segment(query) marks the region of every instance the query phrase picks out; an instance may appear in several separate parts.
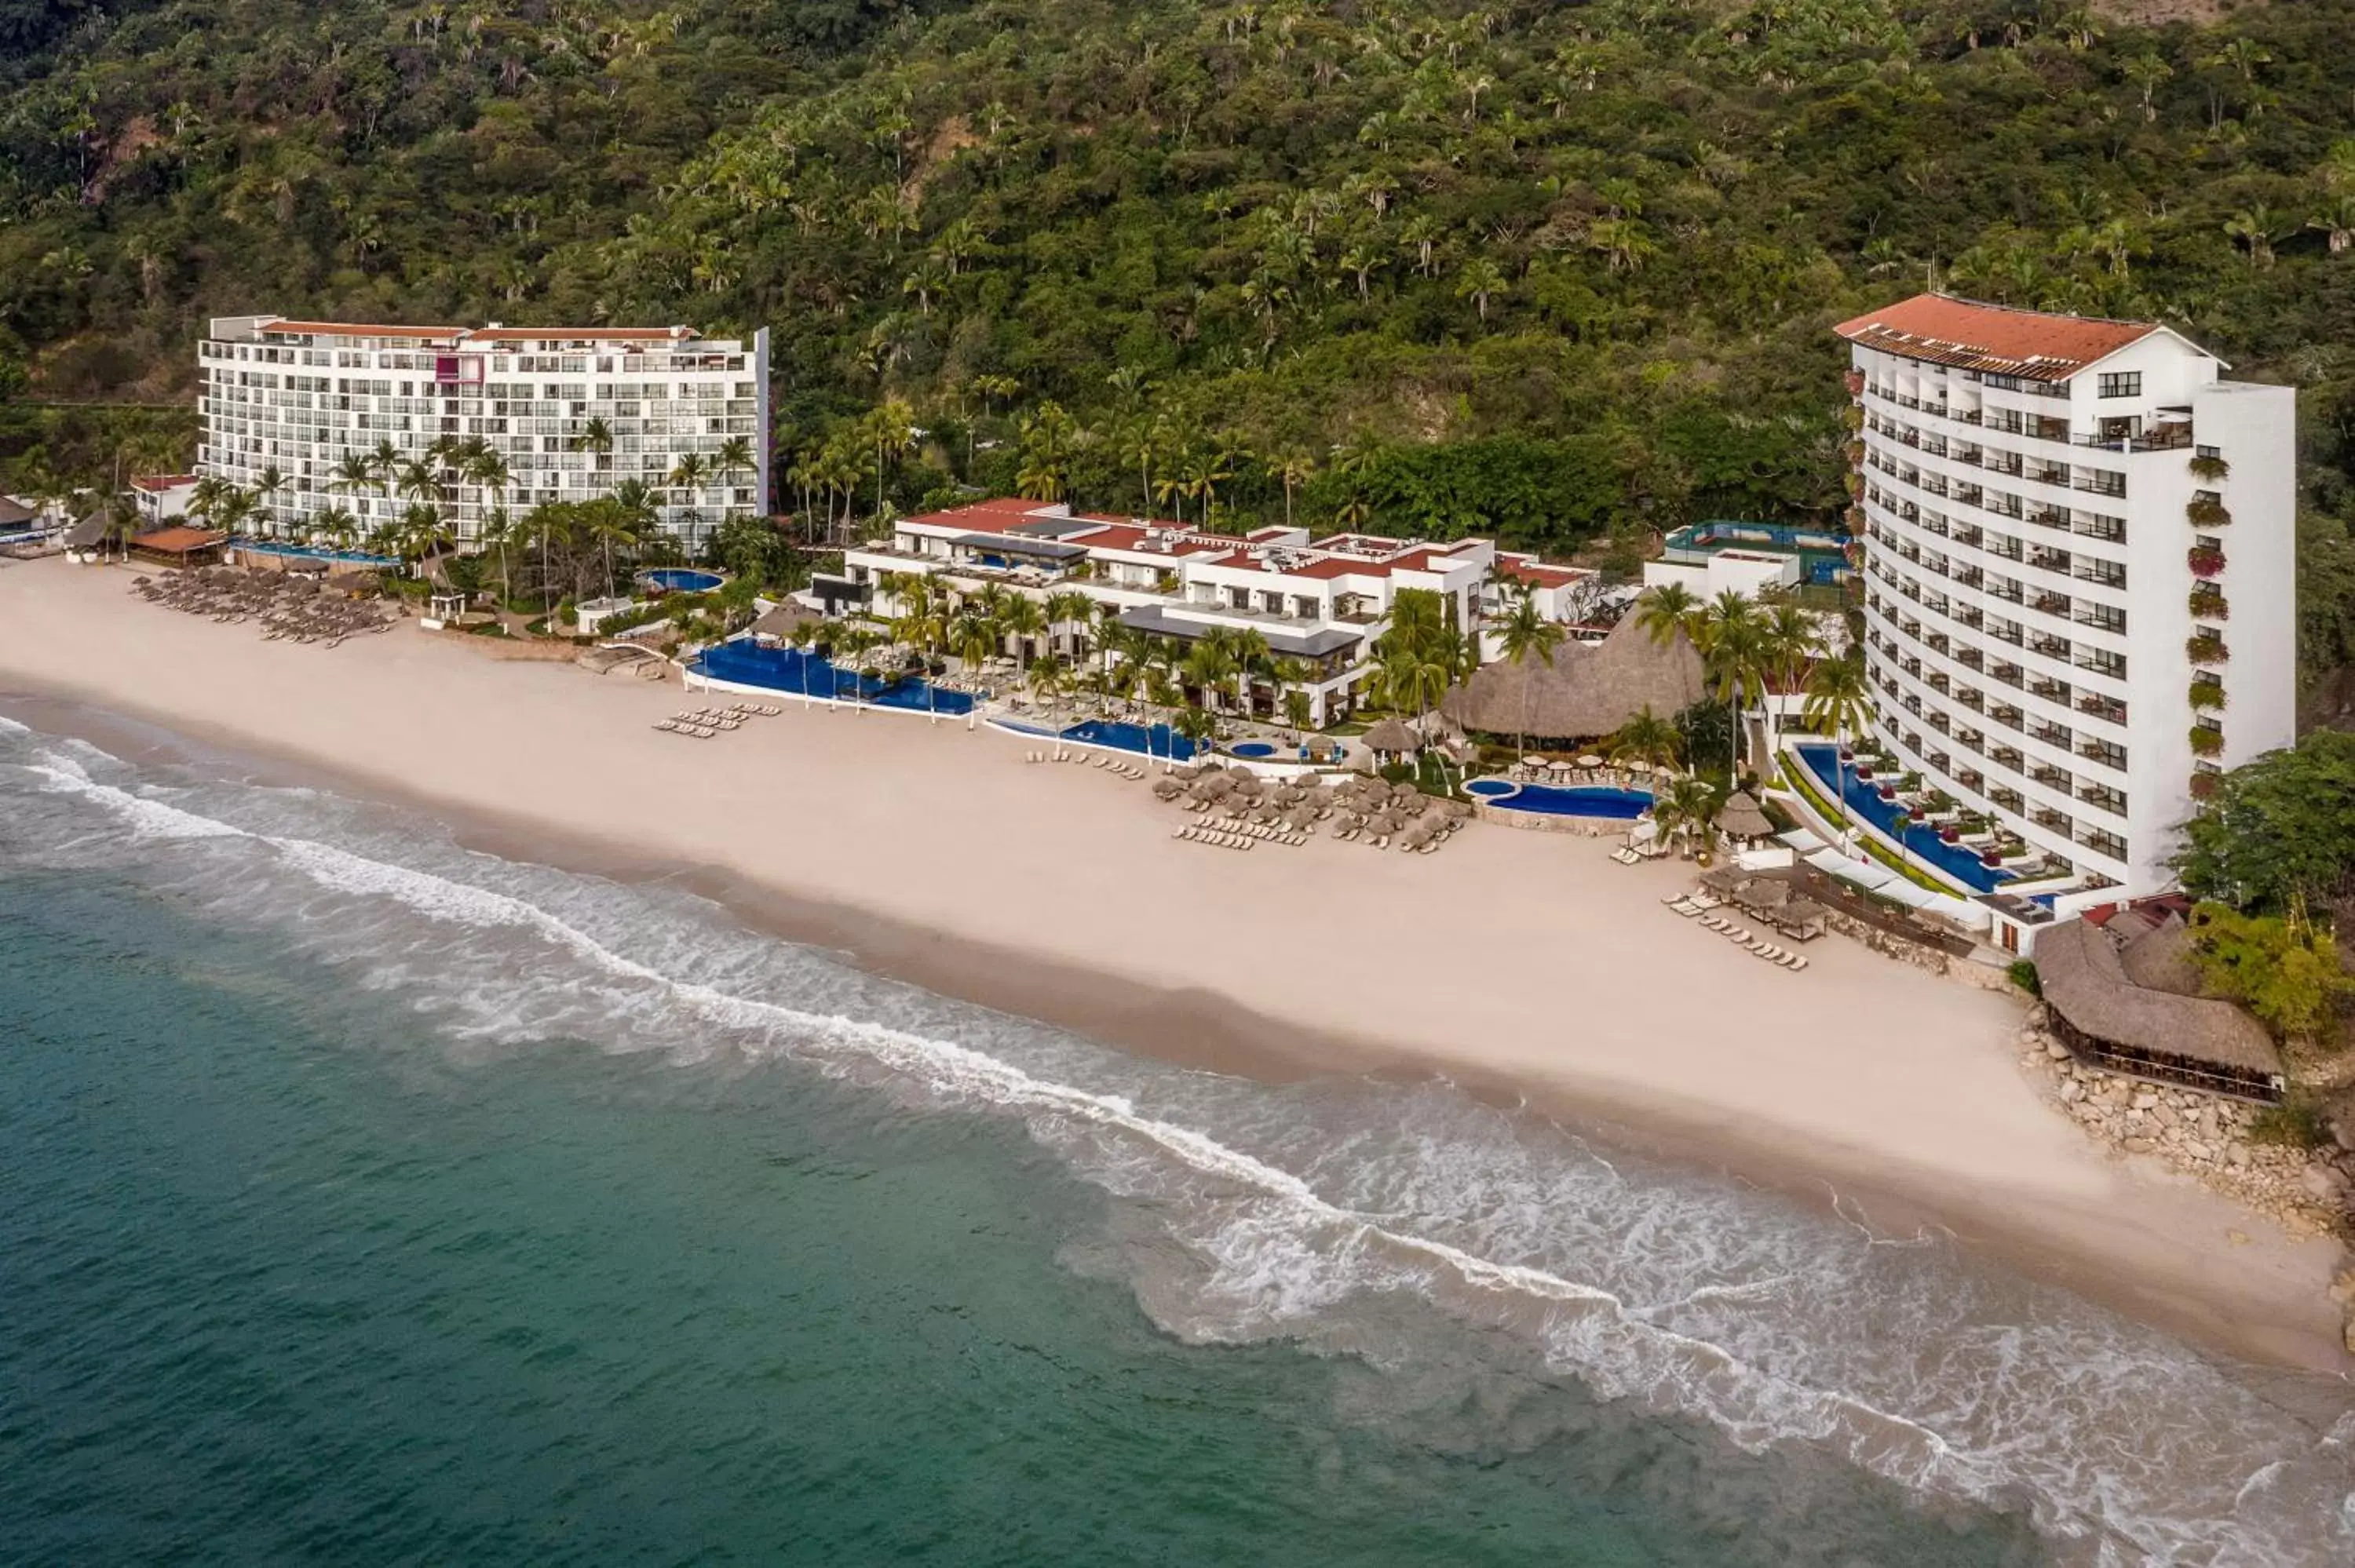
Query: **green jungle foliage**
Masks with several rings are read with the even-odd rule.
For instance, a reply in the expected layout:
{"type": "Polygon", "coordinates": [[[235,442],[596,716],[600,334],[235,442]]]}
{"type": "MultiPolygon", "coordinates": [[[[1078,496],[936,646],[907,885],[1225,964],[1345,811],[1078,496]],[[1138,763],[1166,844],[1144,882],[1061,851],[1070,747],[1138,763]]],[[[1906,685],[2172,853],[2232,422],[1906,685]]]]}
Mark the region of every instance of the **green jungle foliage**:
{"type": "MultiPolygon", "coordinates": [[[[2016,304],[2167,318],[2251,375],[2305,388],[2309,659],[2336,664],[2355,638],[2355,0],[2238,5],[2216,26],[2137,26],[2064,0],[1348,0],[1337,5],[1064,0],[0,0],[0,401],[184,400],[204,316],[269,309],[366,321],[685,322],[714,333],[775,328],[782,508],[829,517],[942,498],[960,482],[1226,524],[1298,516],[1446,535],[1477,529],[1559,553],[1717,514],[1827,520],[1842,500],[1840,350],[1829,324],[1927,283],[2016,304]]],[[[21,412],[0,429],[0,459],[112,463],[21,412]]]]}

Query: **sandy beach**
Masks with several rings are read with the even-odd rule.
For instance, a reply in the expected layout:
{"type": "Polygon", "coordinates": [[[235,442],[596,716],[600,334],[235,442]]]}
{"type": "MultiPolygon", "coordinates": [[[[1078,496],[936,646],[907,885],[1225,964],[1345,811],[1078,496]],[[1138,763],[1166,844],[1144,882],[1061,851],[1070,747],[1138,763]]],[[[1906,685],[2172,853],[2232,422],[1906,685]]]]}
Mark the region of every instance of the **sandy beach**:
{"type": "Polygon", "coordinates": [[[130,594],[131,573],[49,562],[0,565],[0,698],[42,729],[103,731],[115,715],[336,784],[429,807],[482,846],[619,875],[677,875],[784,934],[844,948],[884,972],[1186,1062],[1245,1074],[1439,1071],[1490,1094],[1523,1094],[1570,1118],[1822,1201],[1892,1231],[1932,1222],[2142,1317],[2254,1358],[2344,1371],[2328,1286],[2337,1244],[2286,1237],[2263,1218],[2146,1163],[2108,1159],[2037,1094],[2014,1060],[2019,1001],[1932,977],[1833,938],[1811,945],[1812,969],[1797,976],[1756,961],[1661,908],[1689,867],[1611,863],[1604,842],[1475,825],[1438,855],[1408,857],[1318,839],[1304,849],[1222,854],[1173,841],[1180,814],[1095,768],[1028,767],[1018,738],[916,716],[800,709],[701,744],[649,727],[684,705],[679,687],[529,660],[406,627],[327,652],[148,605],[130,594]]]}

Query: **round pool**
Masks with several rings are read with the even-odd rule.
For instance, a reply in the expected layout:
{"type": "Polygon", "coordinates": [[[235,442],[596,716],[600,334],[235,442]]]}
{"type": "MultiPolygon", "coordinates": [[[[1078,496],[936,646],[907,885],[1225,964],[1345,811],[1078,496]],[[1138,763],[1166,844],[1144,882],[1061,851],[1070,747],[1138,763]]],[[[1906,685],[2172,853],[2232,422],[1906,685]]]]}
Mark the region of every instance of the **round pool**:
{"type": "Polygon", "coordinates": [[[1263,758],[1277,755],[1278,747],[1271,743],[1261,741],[1245,741],[1233,744],[1229,749],[1235,757],[1249,758],[1263,758]]]}
{"type": "Polygon", "coordinates": [[[1508,780],[1491,778],[1471,779],[1465,786],[1467,791],[1476,796],[1492,799],[1497,799],[1513,794],[1520,787],[1508,780]]]}
{"type": "Polygon", "coordinates": [[[722,586],[726,579],[721,574],[699,569],[670,567],[650,569],[640,574],[644,581],[658,590],[692,593],[710,591],[722,586]]]}

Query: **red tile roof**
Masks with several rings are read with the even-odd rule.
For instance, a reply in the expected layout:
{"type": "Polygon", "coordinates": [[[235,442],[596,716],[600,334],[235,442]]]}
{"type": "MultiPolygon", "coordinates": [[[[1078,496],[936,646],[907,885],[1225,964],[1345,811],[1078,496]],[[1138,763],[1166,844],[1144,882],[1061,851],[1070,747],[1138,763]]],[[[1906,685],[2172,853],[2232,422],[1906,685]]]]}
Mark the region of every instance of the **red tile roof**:
{"type": "Polygon", "coordinates": [[[470,342],[565,341],[574,340],[624,342],[661,342],[698,338],[699,334],[685,325],[662,328],[494,327],[472,330],[466,335],[470,342]]]}
{"type": "Polygon", "coordinates": [[[260,323],[258,330],[264,333],[275,333],[368,337],[436,338],[456,338],[467,329],[453,326],[421,326],[365,323],[350,323],[272,319],[260,323]]]}
{"type": "Polygon", "coordinates": [[[133,536],[129,542],[133,547],[171,554],[187,554],[219,544],[227,537],[226,534],[183,526],[170,526],[133,536]]]}
{"type": "Polygon", "coordinates": [[[1591,569],[1547,564],[1534,561],[1507,560],[1499,563],[1498,569],[1501,575],[1540,587],[1559,587],[1595,575],[1591,569]]]}
{"type": "Polygon", "coordinates": [[[2045,313],[1972,302],[1941,294],[1923,294],[1840,323],[1833,330],[1852,343],[1910,358],[1999,374],[2020,375],[2041,379],[2063,379],[2163,328],[2156,324],[2045,313]]]}
{"type": "Polygon", "coordinates": [[[133,488],[144,492],[158,493],[192,485],[197,482],[196,475],[171,475],[135,476],[129,482],[133,488]]]}

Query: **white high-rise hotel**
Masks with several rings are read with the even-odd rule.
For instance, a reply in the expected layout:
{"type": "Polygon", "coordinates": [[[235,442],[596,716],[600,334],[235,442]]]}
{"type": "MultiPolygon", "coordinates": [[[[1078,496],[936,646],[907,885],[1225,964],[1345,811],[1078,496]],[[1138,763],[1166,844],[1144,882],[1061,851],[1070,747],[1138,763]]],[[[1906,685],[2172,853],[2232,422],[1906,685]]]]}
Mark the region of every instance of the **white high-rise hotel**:
{"type": "Polygon", "coordinates": [[[1854,346],[1850,389],[1862,408],[1861,502],[1866,520],[1868,661],[1881,737],[1928,783],[1991,815],[2091,886],[2138,896],[2172,885],[2169,861],[2206,775],[2294,741],[2295,392],[2221,379],[2219,360],[2165,326],[2055,316],[1924,295],[1845,323],[1836,330],[1854,346]]]}
{"type": "Polygon", "coordinates": [[[436,441],[482,440],[502,455],[513,478],[503,496],[463,479],[435,500],[460,541],[472,541],[495,504],[518,514],[542,502],[584,502],[609,493],[623,479],[636,478],[654,489],[662,524],[691,546],[731,511],[766,514],[770,492],[768,331],[757,331],[751,343],[702,339],[692,329],[406,326],[325,323],[262,316],[215,318],[198,347],[200,435],[197,471],[251,488],[273,468],[285,487],[263,502],[253,521],[262,532],[287,532],[330,505],[355,512],[366,530],[398,516],[414,499],[389,486],[372,491],[337,482],[346,459],[369,456],[388,442],[403,463],[422,460],[436,441]],[[681,456],[699,454],[710,477],[693,490],[668,484],[681,456]],[[581,440],[593,418],[604,421],[611,450],[586,450],[581,440]],[[722,471],[730,440],[742,441],[750,464],[722,471]]]}

